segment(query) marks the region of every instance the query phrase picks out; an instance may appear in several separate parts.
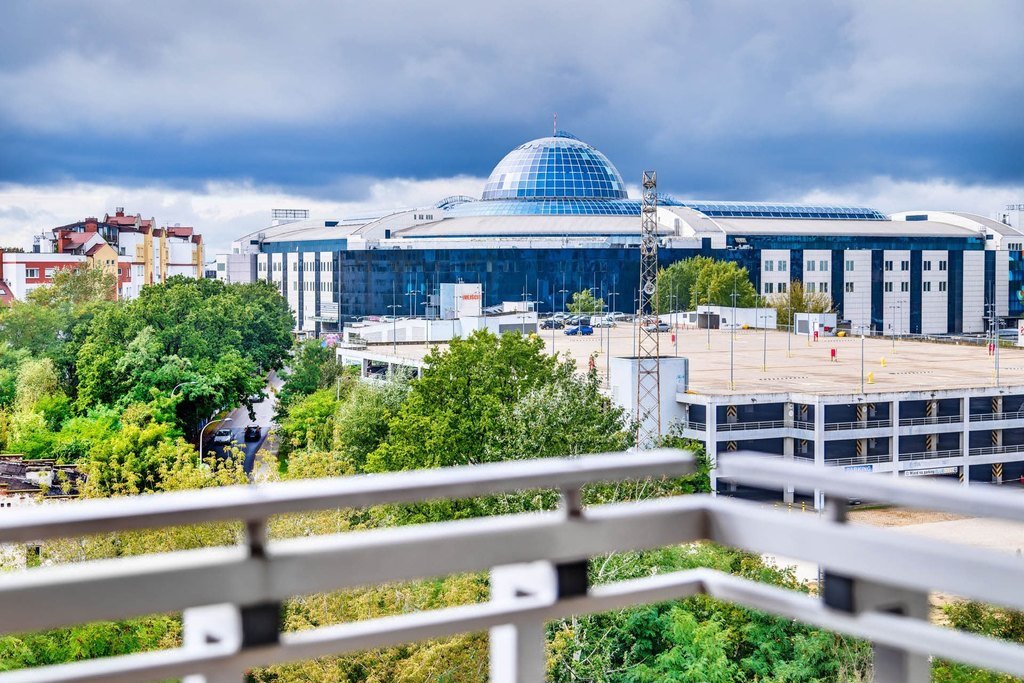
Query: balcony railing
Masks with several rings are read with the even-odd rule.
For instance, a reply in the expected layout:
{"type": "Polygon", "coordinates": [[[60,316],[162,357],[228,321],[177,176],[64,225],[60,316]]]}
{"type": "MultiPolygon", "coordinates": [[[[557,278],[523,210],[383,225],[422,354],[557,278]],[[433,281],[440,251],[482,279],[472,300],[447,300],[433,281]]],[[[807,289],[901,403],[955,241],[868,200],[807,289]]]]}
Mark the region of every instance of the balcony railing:
{"type": "Polygon", "coordinates": [[[903,418],[899,420],[899,426],[915,426],[924,425],[945,424],[963,422],[962,415],[949,415],[947,416],[940,416],[909,418],[903,418]]]}
{"type": "Polygon", "coordinates": [[[968,453],[973,456],[987,455],[1024,452],[1024,445],[1002,445],[1000,446],[994,446],[971,448],[968,453]]]}
{"type": "Polygon", "coordinates": [[[873,642],[875,681],[927,682],[930,654],[1019,676],[1024,674],[1024,647],[929,624],[927,594],[935,590],[1018,609],[1024,608],[1024,567],[1013,556],[844,523],[844,501],[850,497],[1024,521],[1024,501],[1009,492],[971,489],[832,470],[756,456],[720,456],[718,476],[754,485],[826,491],[832,504],[830,515],[786,515],[753,503],[696,495],[582,508],[579,487],[590,482],[682,475],[693,470],[693,457],[678,450],[529,461],[402,473],[224,488],[84,502],[8,511],[0,520],[0,543],[36,542],[51,538],[230,520],[244,520],[248,534],[243,545],[44,567],[0,575],[0,615],[0,634],[183,610],[183,647],[3,673],[0,681],[128,681],[200,676],[209,683],[241,679],[250,668],[490,629],[492,682],[544,680],[544,622],[559,618],[705,594],[873,642]],[[474,496],[539,487],[563,491],[563,510],[280,540],[266,539],[266,519],[277,514],[474,496]],[[689,570],[592,587],[586,584],[586,560],[603,554],[660,547],[704,539],[752,551],[816,562],[826,568],[823,596],[819,598],[707,569],[689,570]],[[282,633],[278,629],[281,601],[297,595],[490,569],[491,590],[488,602],[282,633]]]}
{"type": "Polygon", "coordinates": [[[892,426],[891,420],[887,419],[880,419],[878,420],[827,423],[824,424],[824,431],[852,430],[857,429],[867,429],[888,428],[892,426]]]}
{"type": "Polygon", "coordinates": [[[807,430],[813,430],[813,423],[800,421],[770,420],[772,421],[723,422],[717,424],[718,431],[734,431],[753,430],[791,428],[807,430]]]}
{"type": "Polygon", "coordinates": [[[989,421],[1016,420],[1024,420],[1024,411],[1018,411],[1016,412],[986,413],[980,414],[974,414],[970,415],[970,422],[989,421]]]}
{"type": "Polygon", "coordinates": [[[868,464],[892,462],[892,454],[877,454],[875,455],[855,456],[839,458],[825,458],[824,463],[827,466],[845,466],[861,464],[868,464]]]}
{"type": "Polygon", "coordinates": [[[941,450],[917,452],[899,453],[899,461],[912,461],[921,460],[940,459],[958,457],[962,457],[963,453],[961,449],[948,449],[941,450]]]}

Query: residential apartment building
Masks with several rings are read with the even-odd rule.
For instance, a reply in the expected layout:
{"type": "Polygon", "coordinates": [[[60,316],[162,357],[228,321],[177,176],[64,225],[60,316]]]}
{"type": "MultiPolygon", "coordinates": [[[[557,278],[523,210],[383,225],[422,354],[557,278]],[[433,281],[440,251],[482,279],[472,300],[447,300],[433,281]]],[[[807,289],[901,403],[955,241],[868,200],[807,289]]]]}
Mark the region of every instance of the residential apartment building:
{"type": "Polygon", "coordinates": [[[126,215],[123,207],[118,207],[113,215],[105,214],[102,220],[92,217],[53,229],[36,237],[31,252],[0,252],[0,303],[23,298],[36,287],[51,283],[53,275],[61,269],[94,266],[103,268],[117,277],[117,297],[129,299],[136,297],[145,285],[161,282],[172,276],[202,277],[203,248],[201,235],[192,227],[175,226],[158,228],[154,218],[143,219],[140,214],[126,215]]]}

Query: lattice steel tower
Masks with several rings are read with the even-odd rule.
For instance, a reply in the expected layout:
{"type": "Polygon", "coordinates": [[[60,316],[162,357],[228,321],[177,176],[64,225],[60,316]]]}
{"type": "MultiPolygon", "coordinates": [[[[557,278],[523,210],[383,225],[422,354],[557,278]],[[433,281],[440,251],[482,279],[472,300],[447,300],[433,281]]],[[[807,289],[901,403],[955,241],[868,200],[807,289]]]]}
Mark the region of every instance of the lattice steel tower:
{"type": "Polygon", "coordinates": [[[637,426],[636,442],[639,449],[653,448],[661,437],[660,412],[660,362],[657,291],[658,255],[656,171],[643,171],[642,188],[639,297],[637,313],[640,321],[638,325],[637,394],[635,419],[637,426]]]}

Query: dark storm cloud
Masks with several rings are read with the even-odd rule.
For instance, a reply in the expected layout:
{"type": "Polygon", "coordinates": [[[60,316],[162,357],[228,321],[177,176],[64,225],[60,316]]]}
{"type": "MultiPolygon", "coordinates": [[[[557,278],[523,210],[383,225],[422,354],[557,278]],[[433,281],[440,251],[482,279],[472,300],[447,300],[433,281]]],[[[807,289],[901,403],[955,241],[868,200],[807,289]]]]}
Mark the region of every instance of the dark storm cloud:
{"type": "Polygon", "coordinates": [[[510,147],[549,131],[551,112],[558,111],[560,124],[605,151],[629,180],[653,166],[673,191],[690,196],[763,198],[784,188],[836,185],[879,174],[905,179],[946,178],[965,183],[1012,183],[1024,180],[1024,44],[1017,31],[1024,22],[1024,4],[1013,0],[964,3],[853,1],[845,2],[552,2],[522,0],[512,3],[177,2],[160,4],[131,2],[6,2],[0,13],[0,182],[49,183],[71,179],[132,184],[155,182],[196,188],[209,179],[248,179],[308,193],[365,193],[360,178],[434,178],[460,174],[484,176],[510,147]]]}

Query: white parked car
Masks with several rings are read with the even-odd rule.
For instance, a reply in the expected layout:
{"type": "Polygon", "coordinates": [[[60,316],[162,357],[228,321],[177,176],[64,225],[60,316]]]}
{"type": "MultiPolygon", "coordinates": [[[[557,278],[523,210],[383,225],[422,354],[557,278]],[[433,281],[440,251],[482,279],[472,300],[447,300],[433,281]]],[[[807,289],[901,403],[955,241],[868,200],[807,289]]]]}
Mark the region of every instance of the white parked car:
{"type": "Polygon", "coordinates": [[[223,428],[215,431],[213,441],[216,444],[228,444],[232,442],[232,434],[231,429],[223,428]]]}

